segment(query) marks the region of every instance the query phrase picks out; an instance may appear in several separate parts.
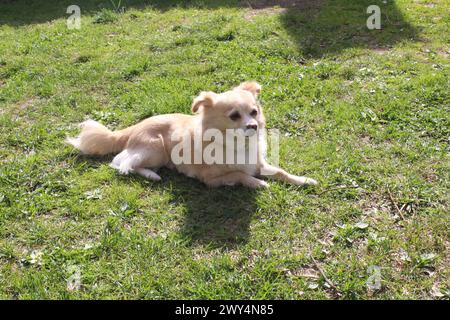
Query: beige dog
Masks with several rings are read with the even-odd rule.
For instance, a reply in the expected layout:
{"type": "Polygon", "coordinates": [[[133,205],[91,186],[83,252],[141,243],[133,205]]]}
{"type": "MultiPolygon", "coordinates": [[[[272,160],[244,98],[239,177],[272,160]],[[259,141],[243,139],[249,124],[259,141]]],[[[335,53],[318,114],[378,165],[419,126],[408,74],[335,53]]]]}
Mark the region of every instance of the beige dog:
{"type": "Polygon", "coordinates": [[[174,168],[190,177],[195,177],[211,187],[240,184],[251,188],[268,187],[268,183],[254,176],[265,176],[298,185],[308,184],[313,185],[318,184],[314,179],[292,175],[281,169],[268,164],[264,159],[265,149],[265,139],[262,133],[265,129],[265,119],[257,98],[262,88],[256,82],[245,82],[232,90],[219,94],[212,92],[203,92],[193,101],[192,108],[194,115],[172,114],[154,116],[126,129],[113,132],[96,121],[89,120],[82,123],[82,133],[76,138],[68,138],[67,141],[84,154],[93,155],[117,154],[110,165],[124,174],[134,172],[152,180],[159,181],[160,177],[154,170],[164,166],[174,168]],[[210,154],[214,161],[219,158],[221,151],[227,152],[232,147],[232,155],[229,159],[235,160],[238,149],[244,152],[247,157],[244,163],[212,161],[202,159],[201,154],[214,143],[216,147],[210,154]],[[231,130],[244,137],[247,145],[240,149],[227,139],[223,139],[216,134],[226,135],[231,130]],[[253,162],[249,161],[249,150],[257,150],[253,162]],[[250,147],[249,142],[252,137],[256,137],[250,147]],[[200,153],[200,161],[196,156],[200,153]]]}

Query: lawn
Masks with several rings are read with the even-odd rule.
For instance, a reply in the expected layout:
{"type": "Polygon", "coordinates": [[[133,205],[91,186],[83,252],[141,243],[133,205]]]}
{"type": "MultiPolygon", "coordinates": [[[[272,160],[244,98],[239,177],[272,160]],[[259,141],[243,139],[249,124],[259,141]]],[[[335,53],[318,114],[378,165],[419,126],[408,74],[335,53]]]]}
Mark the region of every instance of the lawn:
{"type": "Polygon", "coordinates": [[[445,0],[369,0],[280,1],[281,6],[273,6],[274,1],[111,1],[104,0],[36,1],[11,0],[0,3],[0,298],[13,299],[353,299],[446,299],[450,297],[449,181],[449,3],[445,0]],[[112,157],[97,158],[81,156],[63,140],[78,133],[77,123],[91,117],[113,129],[126,127],[152,115],[177,112],[189,113],[191,101],[201,90],[223,91],[252,78],[263,86],[261,98],[269,128],[280,128],[280,164],[285,170],[318,179],[320,186],[303,188],[272,181],[269,189],[255,191],[240,187],[209,189],[197,181],[168,170],[162,170],[163,182],[156,183],[137,176],[121,176],[107,164],[112,157]],[[381,9],[382,30],[368,30],[366,7],[376,3],[381,9]],[[68,30],[66,8],[75,2],[81,9],[81,29],[68,30]]]}

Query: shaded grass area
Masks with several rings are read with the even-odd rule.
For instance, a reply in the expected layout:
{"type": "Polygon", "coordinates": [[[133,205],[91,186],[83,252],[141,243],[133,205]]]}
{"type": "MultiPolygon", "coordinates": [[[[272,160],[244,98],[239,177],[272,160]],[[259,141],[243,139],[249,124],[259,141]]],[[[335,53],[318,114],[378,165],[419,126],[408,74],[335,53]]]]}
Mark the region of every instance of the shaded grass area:
{"type": "Polygon", "coordinates": [[[449,127],[448,62],[448,17],[444,1],[414,1],[380,2],[383,30],[368,31],[365,26],[367,1],[300,1],[275,7],[268,1],[215,1],[123,2],[125,11],[106,1],[79,1],[82,12],[82,30],[67,30],[65,11],[70,2],[10,1],[0,4],[0,278],[1,298],[290,298],[449,298],[448,141],[449,127]],[[65,136],[77,133],[76,123],[91,117],[114,129],[125,127],[149,116],[173,112],[189,113],[192,98],[202,90],[224,91],[246,79],[257,79],[263,86],[262,100],[269,126],[282,130],[280,164],[291,172],[310,176],[322,182],[318,189],[305,189],[272,182],[270,190],[252,191],[241,187],[212,190],[195,181],[165,169],[162,184],[135,177],[118,176],[108,165],[109,157],[98,159],[81,156],[63,143],[65,136]],[[381,288],[374,289],[367,285],[373,265],[381,268],[381,288]],[[337,289],[326,283],[319,266],[337,289]]]}
{"type": "MultiPolygon", "coordinates": [[[[200,0],[170,0],[166,1],[118,0],[106,1],[102,0],[86,1],[82,0],[77,2],[83,14],[92,15],[94,23],[110,23],[116,21],[119,14],[131,9],[153,9],[163,13],[173,9],[201,9],[206,13],[210,10],[217,10],[222,8],[246,10],[245,20],[251,20],[258,11],[265,13],[278,14],[282,25],[296,44],[306,56],[320,56],[326,53],[338,52],[346,48],[359,47],[388,47],[403,40],[416,40],[418,30],[405,20],[395,1],[379,1],[375,3],[369,0],[347,1],[301,0],[284,1],[258,0],[245,1],[237,0],[220,1],[200,0]],[[379,4],[382,14],[383,22],[382,31],[374,32],[365,27],[368,16],[366,9],[372,4],[379,4]]],[[[69,16],[66,12],[66,8],[73,4],[69,1],[51,1],[43,5],[40,0],[26,2],[12,1],[4,5],[0,19],[0,24],[15,26],[45,23],[69,16]],[[33,12],[33,14],[22,14],[22,12],[33,12]]],[[[225,41],[233,39],[236,28],[223,29],[223,33],[215,37],[219,40],[225,41]]]]}

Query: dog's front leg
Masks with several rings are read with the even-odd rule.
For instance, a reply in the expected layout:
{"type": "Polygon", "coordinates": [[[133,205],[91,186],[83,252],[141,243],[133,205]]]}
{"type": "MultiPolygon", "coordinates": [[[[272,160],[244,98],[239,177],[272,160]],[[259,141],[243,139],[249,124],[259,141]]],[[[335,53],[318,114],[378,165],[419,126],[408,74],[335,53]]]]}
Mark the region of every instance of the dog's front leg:
{"type": "Polygon", "coordinates": [[[240,184],[247,187],[254,188],[265,188],[269,186],[267,182],[261,180],[242,172],[233,172],[221,176],[208,179],[204,182],[211,187],[216,187],[226,185],[233,185],[240,184]]]}
{"type": "Polygon", "coordinates": [[[311,178],[306,177],[302,176],[298,176],[290,174],[284,170],[266,163],[264,163],[260,170],[260,175],[265,176],[269,178],[284,181],[292,184],[299,185],[318,185],[317,181],[311,178]]]}

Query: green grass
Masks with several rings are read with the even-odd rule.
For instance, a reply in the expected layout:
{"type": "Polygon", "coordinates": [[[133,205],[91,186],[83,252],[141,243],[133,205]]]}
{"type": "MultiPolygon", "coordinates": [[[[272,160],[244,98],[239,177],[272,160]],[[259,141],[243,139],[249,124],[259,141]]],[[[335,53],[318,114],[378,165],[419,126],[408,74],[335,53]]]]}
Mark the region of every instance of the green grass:
{"type": "Polygon", "coordinates": [[[67,30],[65,9],[74,1],[15,1],[0,3],[0,298],[14,299],[97,298],[144,299],[204,298],[295,299],[409,299],[450,298],[449,248],[449,18],[447,1],[387,1],[322,0],[319,5],[298,9],[271,8],[255,11],[237,1],[198,1],[140,2],[122,1],[123,11],[108,1],[77,1],[82,11],[81,30],[67,30]],[[109,157],[102,159],[83,157],[63,142],[65,136],[77,134],[77,123],[87,118],[98,120],[112,128],[123,128],[152,115],[176,112],[189,113],[192,98],[202,90],[224,91],[247,79],[255,79],[263,85],[262,99],[269,127],[282,130],[280,164],[290,172],[307,175],[321,181],[318,188],[298,188],[273,181],[269,190],[253,191],[238,186],[211,190],[196,181],[164,169],[162,182],[157,184],[136,176],[121,176],[108,166],[109,157]],[[383,29],[370,31],[365,26],[367,5],[378,4],[381,8],[383,29]],[[373,290],[367,286],[371,266],[381,267],[381,289],[373,290]],[[333,283],[335,289],[326,282],[324,275],[333,283]]]}

